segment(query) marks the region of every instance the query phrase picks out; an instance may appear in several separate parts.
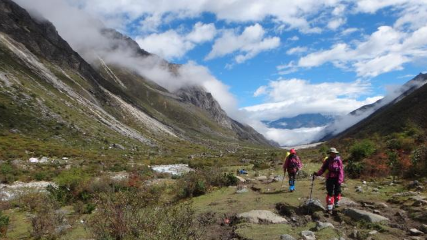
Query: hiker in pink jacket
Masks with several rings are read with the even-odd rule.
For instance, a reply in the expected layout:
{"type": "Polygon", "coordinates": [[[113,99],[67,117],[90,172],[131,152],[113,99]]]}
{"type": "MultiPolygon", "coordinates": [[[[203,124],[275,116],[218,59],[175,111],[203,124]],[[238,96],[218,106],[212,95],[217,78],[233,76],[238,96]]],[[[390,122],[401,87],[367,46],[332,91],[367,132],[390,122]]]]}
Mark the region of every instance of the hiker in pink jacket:
{"type": "Polygon", "coordinates": [[[343,164],[340,156],[338,156],[339,152],[334,148],[330,148],[328,152],[329,156],[324,162],[322,166],[318,172],[313,173],[314,176],[320,176],[327,170],[329,171],[326,175],[326,183],[327,195],[326,200],[328,211],[332,211],[333,208],[339,206],[339,202],[341,198],[341,185],[344,180],[344,175],[343,164]]]}
{"type": "Polygon", "coordinates": [[[284,178],[286,174],[286,172],[288,172],[289,178],[289,189],[292,193],[295,189],[295,180],[297,172],[302,168],[302,163],[298,156],[297,155],[295,149],[291,149],[290,151],[290,155],[286,157],[286,158],[285,162],[283,166],[284,174],[284,178]]]}

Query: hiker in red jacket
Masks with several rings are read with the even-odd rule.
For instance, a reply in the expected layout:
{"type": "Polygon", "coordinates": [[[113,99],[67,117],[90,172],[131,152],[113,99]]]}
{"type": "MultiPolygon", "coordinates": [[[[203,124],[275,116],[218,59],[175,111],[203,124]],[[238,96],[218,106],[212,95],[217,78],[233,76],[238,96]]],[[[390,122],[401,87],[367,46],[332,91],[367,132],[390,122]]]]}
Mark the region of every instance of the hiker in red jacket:
{"type": "Polygon", "coordinates": [[[327,195],[326,199],[327,207],[328,211],[332,211],[333,208],[339,206],[339,202],[341,198],[341,185],[344,180],[344,175],[343,164],[340,156],[338,156],[339,152],[334,148],[330,148],[328,152],[329,156],[324,162],[322,166],[318,172],[313,173],[314,176],[320,176],[326,171],[328,171],[326,175],[326,183],[327,195]]]}
{"type": "Polygon", "coordinates": [[[302,168],[302,164],[301,161],[297,155],[295,149],[291,149],[290,151],[290,155],[286,157],[286,158],[285,162],[283,166],[284,174],[284,178],[286,174],[286,172],[288,172],[289,178],[289,189],[292,193],[295,189],[295,180],[297,172],[302,168]]]}

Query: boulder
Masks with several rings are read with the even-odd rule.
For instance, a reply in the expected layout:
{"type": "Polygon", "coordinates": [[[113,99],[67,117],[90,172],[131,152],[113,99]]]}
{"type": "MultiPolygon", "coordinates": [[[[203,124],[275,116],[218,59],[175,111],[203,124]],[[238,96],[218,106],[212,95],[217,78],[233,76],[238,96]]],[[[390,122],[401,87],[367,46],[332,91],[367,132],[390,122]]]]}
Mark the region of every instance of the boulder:
{"type": "Polygon", "coordinates": [[[424,234],[423,232],[417,229],[413,228],[408,230],[410,231],[409,232],[411,236],[420,236],[424,234]]]}
{"type": "Polygon", "coordinates": [[[269,179],[265,176],[261,176],[254,178],[259,181],[265,181],[269,179]]]}
{"type": "Polygon", "coordinates": [[[304,212],[309,213],[313,213],[317,211],[325,211],[326,209],[322,204],[320,200],[316,199],[309,199],[305,201],[300,207],[304,212]]]}
{"type": "Polygon", "coordinates": [[[333,226],[334,225],[328,222],[316,222],[316,231],[319,231],[325,228],[336,228],[333,226]]]}
{"type": "Polygon", "coordinates": [[[238,176],[235,177],[242,183],[245,183],[246,181],[247,180],[242,177],[238,176]]]}
{"type": "Polygon", "coordinates": [[[296,240],[294,237],[288,234],[283,234],[282,236],[281,234],[280,240],[296,240]]]}
{"type": "Polygon", "coordinates": [[[287,223],[286,219],[270,211],[266,210],[253,210],[248,212],[242,213],[237,215],[238,218],[249,222],[258,224],[261,223],[270,223],[272,224],[287,223]]]}
{"type": "Polygon", "coordinates": [[[310,231],[306,230],[308,231],[302,231],[301,233],[301,237],[302,235],[303,239],[308,240],[315,240],[316,238],[314,232],[310,231]]]}
{"type": "Polygon", "coordinates": [[[344,210],[344,214],[348,216],[354,220],[364,220],[368,222],[374,223],[379,222],[385,222],[389,221],[389,219],[380,215],[372,213],[362,210],[350,208],[344,210]]]}

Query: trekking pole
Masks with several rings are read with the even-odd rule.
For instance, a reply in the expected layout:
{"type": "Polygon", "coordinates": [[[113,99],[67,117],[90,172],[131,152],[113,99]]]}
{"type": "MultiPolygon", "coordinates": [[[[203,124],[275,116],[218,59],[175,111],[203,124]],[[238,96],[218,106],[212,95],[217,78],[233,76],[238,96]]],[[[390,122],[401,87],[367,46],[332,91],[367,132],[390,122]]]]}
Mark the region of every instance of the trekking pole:
{"type": "Polygon", "coordinates": [[[312,194],[313,190],[314,180],[315,176],[314,175],[312,176],[311,187],[309,200],[311,203],[312,199],[312,194]]]}

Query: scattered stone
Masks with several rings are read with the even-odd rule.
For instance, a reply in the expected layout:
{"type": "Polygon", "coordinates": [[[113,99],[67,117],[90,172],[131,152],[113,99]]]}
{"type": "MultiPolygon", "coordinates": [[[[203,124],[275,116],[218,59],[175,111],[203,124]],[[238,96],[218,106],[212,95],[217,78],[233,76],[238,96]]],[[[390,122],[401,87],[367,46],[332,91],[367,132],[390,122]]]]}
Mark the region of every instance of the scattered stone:
{"type": "Polygon", "coordinates": [[[309,213],[313,213],[317,211],[325,211],[326,209],[322,204],[320,200],[316,199],[307,199],[300,207],[304,212],[309,213]]]}
{"type": "Polygon", "coordinates": [[[284,234],[282,235],[281,235],[280,239],[283,240],[296,240],[294,237],[288,234],[284,234]]]}
{"type": "Polygon", "coordinates": [[[415,190],[417,191],[421,191],[420,192],[424,190],[425,189],[424,186],[417,186],[415,190]]]}
{"type": "Polygon", "coordinates": [[[256,180],[261,181],[265,181],[269,179],[265,176],[259,176],[255,178],[256,180]]]}
{"type": "Polygon", "coordinates": [[[353,230],[353,232],[348,236],[351,238],[357,239],[359,234],[358,230],[353,230]]]}
{"type": "Polygon", "coordinates": [[[378,233],[378,231],[374,230],[372,231],[371,232],[370,230],[369,235],[374,235],[378,233]]]}
{"type": "Polygon", "coordinates": [[[345,240],[345,238],[341,237],[339,238],[333,238],[330,240],[345,240]]]}
{"type": "Polygon", "coordinates": [[[283,176],[279,175],[280,176],[275,176],[273,180],[276,182],[282,182],[283,178],[283,176]]]}
{"type": "Polygon", "coordinates": [[[415,181],[411,181],[408,185],[407,188],[409,189],[413,189],[419,186],[421,186],[421,183],[417,180],[413,180],[415,181]]]}
{"type": "Polygon", "coordinates": [[[356,188],[356,192],[361,193],[363,193],[364,192],[362,186],[357,186],[356,188]]]}
{"type": "Polygon", "coordinates": [[[257,224],[262,223],[270,223],[274,224],[285,223],[289,222],[286,219],[279,216],[270,211],[266,210],[253,210],[248,212],[242,213],[237,215],[238,218],[248,221],[248,222],[257,224]]]}
{"type": "Polygon", "coordinates": [[[377,188],[373,188],[372,191],[375,192],[379,192],[379,189],[377,188]]]}
{"type": "Polygon", "coordinates": [[[350,208],[344,210],[344,214],[348,216],[354,220],[364,220],[368,222],[374,223],[378,222],[389,221],[389,219],[380,215],[379,215],[362,210],[361,210],[350,208]]]}
{"type": "Polygon", "coordinates": [[[378,207],[384,208],[388,208],[388,205],[384,203],[378,203],[378,207]]]}
{"type": "Polygon", "coordinates": [[[368,183],[365,181],[361,182],[365,185],[368,183]]]}
{"type": "Polygon", "coordinates": [[[374,210],[373,213],[378,214],[382,213],[378,210],[374,210]]]}
{"type": "Polygon", "coordinates": [[[413,196],[408,199],[410,199],[415,201],[419,201],[427,199],[425,198],[427,197],[416,195],[418,196],[413,196]]]}
{"type": "Polygon", "coordinates": [[[423,232],[417,229],[413,228],[408,230],[410,231],[409,232],[411,236],[420,236],[424,234],[423,232]]]}
{"type": "Polygon", "coordinates": [[[427,206],[427,200],[417,200],[419,201],[415,201],[413,205],[414,206],[418,207],[423,206],[427,206]]]}
{"type": "Polygon", "coordinates": [[[346,197],[342,197],[340,201],[339,202],[340,206],[345,206],[347,207],[354,206],[352,207],[356,206],[360,205],[351,199],[346,197]]]}
{"type": "Polygon", "coordinates": [[[245,183],[246,181],[247,180],[242,177],[238,176],[235,177],[240,181],[240,182],[245,183]]]}
{"type": "Polygon", "coordinates": [[[397,193],[391,196],[396,197],[404,197],[415,196],[419,195],[419,193],[411,191],[406,192],[398,193],[397,193]]]}
{"type": "Polygon", "coordinates": [[[249,192],[249,190],[245,187],[242,188],[237,190],[236,193],[237,194],[241,194],[249,192]]]}
{"type": "Polygon", "coordinates": [[[417,236],[413,236],[412,235],[411,240],[426,240],[422,238],[417,236]]]}
{"type": "Polygon", "coordinates": [[[314,232],[306,230],[307,231],[303,231],[302,230],[301,235],[303,238],[303,239],[308,240],[315,240],[316,238],[314,232]]]}
{"type": "Polygon", "coordinates": [[[427,225],[426,224],[422,224],[420,228],[420,230],[424,232],[426,235],[427,233],[427,225]]]}
{"type": "Polygon", "coordinates": [[[319,231],[325,228],[336,228],[333,226],[334,225],[328,222],[316,222],[316,231],[319,231]]]}
{"type": "Polygon", "coordinates": [[[63,157],[62,160],[68,160],[70,158],[66,157],[63,157]]]}

